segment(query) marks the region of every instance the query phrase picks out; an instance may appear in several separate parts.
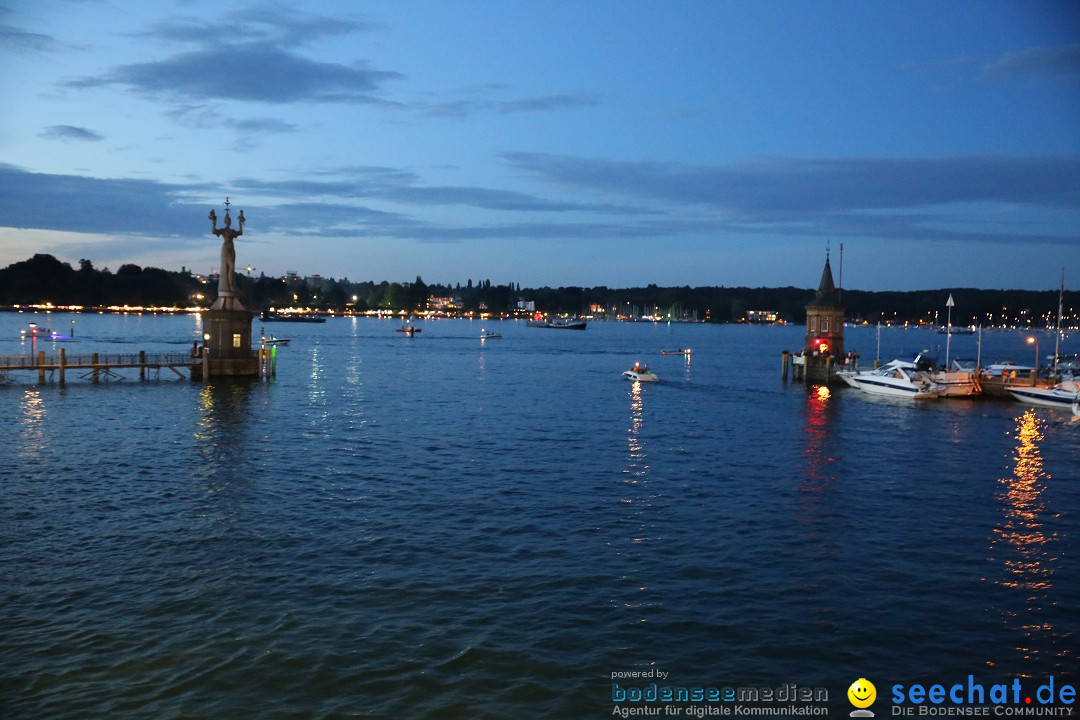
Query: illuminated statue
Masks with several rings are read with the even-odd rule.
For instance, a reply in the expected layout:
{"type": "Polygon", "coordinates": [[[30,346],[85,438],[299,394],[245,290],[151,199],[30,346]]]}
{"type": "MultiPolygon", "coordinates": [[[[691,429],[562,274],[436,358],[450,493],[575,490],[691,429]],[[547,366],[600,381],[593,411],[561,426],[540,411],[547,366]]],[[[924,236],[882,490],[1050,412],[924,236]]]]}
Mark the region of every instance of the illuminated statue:
{"type": "Polygon", "coordinates": [[[221,262],[218,292],[219,297],[230,297],[235,295],[235,252],[234,239],[242,235],[245,218],[242,209],[238,215],[238,229],[232,229],[228,197],[225,202],[226,210],[223,228],[217,228],[217,218],[215,210],[211,209],[209,217],[213,225],[213,233],[223,238],[221,253],[221,262]]]}

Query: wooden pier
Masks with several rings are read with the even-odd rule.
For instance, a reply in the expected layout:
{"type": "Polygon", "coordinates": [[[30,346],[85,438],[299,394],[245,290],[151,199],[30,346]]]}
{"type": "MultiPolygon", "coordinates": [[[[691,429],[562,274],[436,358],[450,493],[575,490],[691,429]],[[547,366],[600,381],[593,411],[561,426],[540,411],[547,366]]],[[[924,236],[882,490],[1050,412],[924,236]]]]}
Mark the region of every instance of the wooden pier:
{"type": "Polygon", "coordinates": [[[115,371],[122,369],[138,369],[139,380],[148,380],[152,372],[158,378],[162,369],[166,369],[185,379],[196,379],[196,373],[202,366],[202,358],[192,356],[190,352],[176,353],[148,353],[144,351],[123,354],[109,353],[95,353],[87,355],[68,355],[63,347],[58,354],[46,354],[43,350],[33,354],[0,356],[0,373],[15,371],[37,372],[39,383],[45,384],[47,378],[56,376],[60,385],[65,384],[69,372],[79,373],[79,377],[96,383],[101,380],[124,379],[123,375],[115,371]]]}

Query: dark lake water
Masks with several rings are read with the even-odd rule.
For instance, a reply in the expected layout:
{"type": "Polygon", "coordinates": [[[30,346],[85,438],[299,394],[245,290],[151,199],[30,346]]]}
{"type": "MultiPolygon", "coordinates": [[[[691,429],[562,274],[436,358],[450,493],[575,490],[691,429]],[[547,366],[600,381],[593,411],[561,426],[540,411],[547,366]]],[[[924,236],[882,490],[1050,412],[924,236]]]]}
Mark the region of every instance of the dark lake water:
{"type": "MultiPolygon", "coordinates": [[[[877,684],[877,717],[887,716],[892,684],[1040,682],[1077,676],[1080,660],[1080,421],[1066,414],[1002,401],[935,401],[917,405],[780,382],[780,352],[800,347],[804,328],[594,323],[584,332],[533,329],[516,322],[430,321],[414,339],[394,332],[395,320],[333,319],[322,325],[266,324],[267,332],[290,337],[272,382],[113,381],[39,385],[25,372],[0,390],[0,718],[594,718],[612,717],[612,672],[661,670],[673,686],[827,687],[831,716],[848,716],[847,687],[862,676],[877,684]],[[640,387],[619,377],[636,360],[647,361],[663,381],[640,387]],[[660,349],[687,346],[692,358],[660,356],[660,349]],[[498,329],[503,339],[480,341],[483,327],[498,329]]],[[[79,315],[69,353],[183,351],[201,334],[195,317],[79,315]]],[[[890,329],[881,334],[883,360],[942,345],[943,338],[925,330],[890,329]]],[[[1031,363],[1033,352],[1018,332],[986,333],[982,359],[1031,363]]],[[[17,334],[30,316],[0,313],[0,354],[27,353],[17,334]]],[[[847,345],[869,360],[877,353],[874,328],[849,329],[847,345]]],[[[951,353],[975,358],[975,338],[953,338],[951,353]]],[[[73,317],[56,313],[37,321],[65,331],[73,317]]],[[[1053,334],[1043,334],[1042,353],[1053,351],[1053,334]]]]}

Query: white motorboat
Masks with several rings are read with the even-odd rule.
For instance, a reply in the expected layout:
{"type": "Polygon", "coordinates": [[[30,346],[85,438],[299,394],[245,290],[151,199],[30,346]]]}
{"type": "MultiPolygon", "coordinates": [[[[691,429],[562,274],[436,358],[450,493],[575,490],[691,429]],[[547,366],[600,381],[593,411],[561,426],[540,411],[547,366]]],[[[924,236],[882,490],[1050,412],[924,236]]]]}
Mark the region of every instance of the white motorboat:
{"type": "Polygon", "coordinates": [[[983,379],[995,379],[999,378],[1005,380],[1015,379],[1029,376],[1034,367],[1025,365],[1016,364],[1010,361],[992,364],[983,368],[981,372],[983,379]]]}
{"type": "Polygon", "coordinates": [[[277,338],[273,336],[264,339],[263,342],[266,346],[284,346],[289,344],[291,339],[289,338],[277,338]]]}
{"type": "Polygon", "coordinates": [[[900,367],[914,368],[914,363],[907,361],[896,359],[878,368],[870,369],[860,369],[857,367],[852,367],[837,371],[837,376],[841,378],[845,383],[854,388],[860,388],[854,378],[860,374],[869,374],[873,372],[879,372],[891,370],[900,367]]]}
{"type": "Polygon", "coordinates": [[[481,339],[485,339],[492,338],[496,339],[498,338],[502,338],[501,334],[493,331],[489,331],[484,329],[481,334],[481,339]]]}
{"type": "Polygon", "coordinates": [[[659,377],[654,373],[645,365],[639,362],[635,364],[632,368],[623,372],[622,375],[628,379],[635,382],[654,382],[659,381],[659,377]]]}
{"type": "Polygon", "coordinates": [[[940,396],[966,396],[981,393],[981,388],[976,380],[974,373],[957,365],[953,370],[935,369],[934,362],[919,355],[912,361],[895,359],[873,371],[841,370],[836,374],[849,385],[853,387],[859,387],[856,379],[859,374],[876,374],[887,375],[894,369],[905,369],[913,371],[927,379],[933,384],[941,386],[940,396]]]}
{"type": "Polygon", "coordinates": [[[1069,408],[1080,401],[1080,383],[1073,379],[1066,379],[1053,386],[1047,388],[1012,386],[1007,388],[1009,393],[1019,401],[1036,406],[1058,408],[1063,410],[1069,408]]]}
{"type": "Polygon", "coordinates": [[[48,328],[38,326],[36,322],[30,322],[26,328],[20,330],[20,335],[24,338],[52,338],[58,335],[48,328]]]}
{"type": "Polygon", "coordinates": [[[853,378],[858,388],[866,393],[915,399],[924,399],[938,397],[945,393],[945,386],[932,381],[922,372],[906,367],[892,367],[886,366],[870,372],[857,374],[853,378]]]}
{"type": "Polygon", "coordinates": [[[950,397],[966,396],[980,394],[983,390],[973,370],[963,367],[958,361],[954,360],[952,369],[933,370],[926,373],[930,380],[945,387],[943,396],[950,397]]]}

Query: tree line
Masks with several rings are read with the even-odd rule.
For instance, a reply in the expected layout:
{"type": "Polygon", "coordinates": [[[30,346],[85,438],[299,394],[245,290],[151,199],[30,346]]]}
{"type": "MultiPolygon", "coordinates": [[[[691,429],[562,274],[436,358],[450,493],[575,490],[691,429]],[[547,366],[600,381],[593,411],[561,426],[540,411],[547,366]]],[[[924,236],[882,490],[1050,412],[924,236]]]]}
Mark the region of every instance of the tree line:
{"type": "MultiPolygon", "coordinates": [[[[804,323],[806,304],[814,297],[813,289],[790,287],[660,287],[652,283],[644,288],[572,287],[523,288],[516,283],[494,284],[489,280],[467,280],[465,284],[426,284],[419,276],[412,283],[286,278],[237,274],[236,281],[242,303],[253,310],[293,306],[339,312],[351,310],[424,311],[431,296],[458,299],[464,311],[510,312],[522,301],[533,303],[537,311],[562,314],[624,316],[654,315],[722,322],[741,322],[749,310],[773,310],[785,322],[804,323]]],[[[210,306],[216,295],[217,280],[198,277],[187,271],[172,271],[129,264],[121,265],[116,272],[95,268],[90,260],[80,259],[78,269],[45,253],[0,269],[0,306],[45,304],[105,307],[118,305],[168,307],[210,306]]],[[[1040,327],[1057,319],[1058,290],[1039,291],[945,288],[936,290],[874,292],[843,289],[841,296],[848,319],[870,322],[946,322],[948,295],[955,297],[951,317],[953,325],[1014,325],[1040,327]]],[[[1076,326],[1077,292],[1066,292],[1064,306],[1067,326],[1076,326]]]]}

